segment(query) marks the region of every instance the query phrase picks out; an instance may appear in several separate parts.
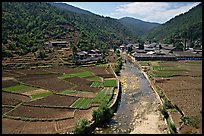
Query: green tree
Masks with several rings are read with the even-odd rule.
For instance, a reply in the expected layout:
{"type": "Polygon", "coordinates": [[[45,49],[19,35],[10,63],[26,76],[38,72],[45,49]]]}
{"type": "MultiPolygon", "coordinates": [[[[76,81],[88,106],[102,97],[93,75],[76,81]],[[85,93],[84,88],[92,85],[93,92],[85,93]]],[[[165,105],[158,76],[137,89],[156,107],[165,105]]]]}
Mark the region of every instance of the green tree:
{"type": "Polygon", "coordinates": [[[87,119],[82,119],[78,121],[74,129],[74,134],[84,134],[87,127],[88,127],[89,123],[87,119]]]}
{"type": "Polygon", "coordinates": [[[108,107],[108,101],[103,101],[97,110],[94,110],[92,114],[93,118],[93,119],[97,125],[99,125],[106,122],[110,120],[113,115],[113,111],[108,107]]]}

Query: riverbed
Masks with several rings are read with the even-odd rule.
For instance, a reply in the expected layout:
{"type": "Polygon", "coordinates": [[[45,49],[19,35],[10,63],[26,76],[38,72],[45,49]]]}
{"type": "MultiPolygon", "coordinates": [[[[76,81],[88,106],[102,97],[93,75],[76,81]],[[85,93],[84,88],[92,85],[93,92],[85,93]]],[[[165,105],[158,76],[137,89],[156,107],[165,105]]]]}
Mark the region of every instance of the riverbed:
{"type": "Polygon", "coordinates": [[[119,103],[117,111],[109,123],[104,125],[103,127],[98,128],[97,127],[93,133],[98,134],[166,134],[167,132],[167,128],[164,121],[162,116],[159,110],[160,103],[155,93],[149,85],[149,83],[142,72],[140,70],[138,66],[137,66],[133,63],[129,61],[127,61],[124,65],[120,75],[119,78],[122,84],[122,90],[121,99],[119,103]]]}

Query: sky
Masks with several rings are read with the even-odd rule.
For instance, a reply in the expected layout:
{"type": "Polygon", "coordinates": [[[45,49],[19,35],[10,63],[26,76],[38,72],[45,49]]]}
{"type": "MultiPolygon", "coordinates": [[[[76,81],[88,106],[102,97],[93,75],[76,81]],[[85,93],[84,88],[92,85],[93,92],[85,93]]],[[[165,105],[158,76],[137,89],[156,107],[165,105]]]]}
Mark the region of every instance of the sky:
{"type": "Polygon", "coordinates": [[[182,13],[184,13],[188,11],[193,7],[199,4],[201,2],[63,2],[70,5],[86,10],[96,14],[118,19],[124,17],[131,17],[145,21],[152,22],[161,23],[161,24],[166,22],[172,18],[182,13]]]}

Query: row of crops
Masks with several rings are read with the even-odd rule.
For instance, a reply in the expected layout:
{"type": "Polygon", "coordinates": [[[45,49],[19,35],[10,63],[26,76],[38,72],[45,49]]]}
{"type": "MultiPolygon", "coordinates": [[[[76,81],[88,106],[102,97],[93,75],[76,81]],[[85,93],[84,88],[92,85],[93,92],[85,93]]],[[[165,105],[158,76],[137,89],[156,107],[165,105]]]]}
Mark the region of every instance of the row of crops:
{"type": "Polygon", "coordinates": [[[76,100],[70,107],[75,108],[84,109],[88,108],[90,103],[91,103],[93,99],[84,98],[80,98],[76,100]]]}
{"type": "Polygon", "coordinates": [[[181,75],[185,75],[188,71],[189,73],[189,70],[183,69],[181,69],[176,66],[152,66],[152,70],[154,70],[150,73],[155,77],[171,77],[181,75]]]}

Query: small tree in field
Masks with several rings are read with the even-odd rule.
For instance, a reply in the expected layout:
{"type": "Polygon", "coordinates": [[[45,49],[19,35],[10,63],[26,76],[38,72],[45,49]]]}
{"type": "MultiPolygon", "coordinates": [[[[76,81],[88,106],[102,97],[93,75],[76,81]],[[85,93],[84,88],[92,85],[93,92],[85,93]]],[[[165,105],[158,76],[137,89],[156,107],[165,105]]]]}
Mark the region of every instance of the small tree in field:
{"type": "Polygon", "coordinates": [[[74,132],[75,134],[79,134],[86,133],[84,132],[86,128],[87,128],[89,123],[87,119],[82,119],[78,121],[75,127],[74,132]]]}

